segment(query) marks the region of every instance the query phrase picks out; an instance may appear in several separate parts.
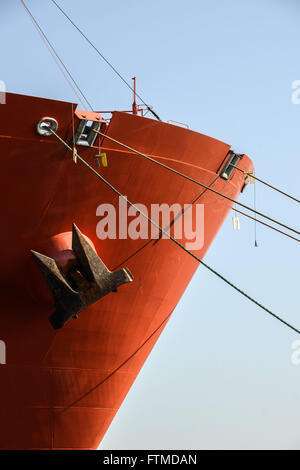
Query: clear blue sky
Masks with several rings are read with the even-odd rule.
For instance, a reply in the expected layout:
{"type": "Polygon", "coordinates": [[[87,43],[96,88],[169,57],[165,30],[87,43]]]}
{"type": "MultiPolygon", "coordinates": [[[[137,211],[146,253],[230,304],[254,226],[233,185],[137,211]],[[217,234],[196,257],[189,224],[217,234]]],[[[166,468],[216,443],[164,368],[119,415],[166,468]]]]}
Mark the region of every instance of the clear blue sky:
{"type": "MultiPolygon", "coordinates": [[[[236,151],[248,154],[255,163],[257,175],[299,197],[300,151],[300,106],[291,104],[292,82],[300,78],[299,46],[300,42],[300,3],[296,0],[170,0],[113,0],[109,2],[69,0],[56,0],[129,81],[135,74],[138,79],[138,91],[165,120],[172,119],[188,123],[191,128],[229,143],[236,151]]],[[[141,372],[101,445],[101,449],[230,449],[247,448],[300,449],[300,367],[291,364],[291,345],[297,336],[225,285],[203,268],[199,268],[169,323],[141,372]]],[[[258,226],[258,248],[254,248],[253,223],[241,218],[241,231],[234,232],[229,217],[206,256],[207,262],[276,312],[300,327],[299,296],[299,247],[297,243],[258,226]]],[[[39,38],[18,0],[2,0],[0,7],[0,80],[6,80],[8,91],[73,101],[74,96],[39,38]]],[[[131,93],[70,26],[49,0],[26,0],[32,10],[96,109],[126,109],[131,103],[131,93]]],[[[299,228],[299,206],[257,185],[257,208],[299,228]]],[[[253,189],[251,185],[240,200],[253,205],[253,189]]]]}

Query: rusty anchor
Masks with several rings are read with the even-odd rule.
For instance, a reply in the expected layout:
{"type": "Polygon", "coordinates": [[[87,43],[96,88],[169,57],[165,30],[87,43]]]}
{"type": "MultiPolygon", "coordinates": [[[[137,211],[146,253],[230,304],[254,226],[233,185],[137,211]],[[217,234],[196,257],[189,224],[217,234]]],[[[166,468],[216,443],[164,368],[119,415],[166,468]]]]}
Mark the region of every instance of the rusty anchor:
{"type": "Polygon", "coordinates": [[[58,329],[64,326],[72,317],[77,318],[78,314],[97,301],[111,292],[117,292],[118,287],[126,283],[133,281],[133,276],[127,268],[123,268],[114,272],[109,271],[101,259],[79,230],[77,226],[73,223],[72,236],[72,249],[76,257],[76,263],[65,275],[55,260],[38,252],[30,250],[48,283],[54,298],[56,310],[49,318],[50,323],[54,329],[58,329]]]}

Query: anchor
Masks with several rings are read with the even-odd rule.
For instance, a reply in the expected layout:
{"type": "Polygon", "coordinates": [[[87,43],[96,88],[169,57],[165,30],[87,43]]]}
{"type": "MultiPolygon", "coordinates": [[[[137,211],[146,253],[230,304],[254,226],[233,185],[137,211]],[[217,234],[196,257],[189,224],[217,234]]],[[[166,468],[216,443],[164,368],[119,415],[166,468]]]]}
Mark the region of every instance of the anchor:
{"type": "Polygon", "coordinates": [[[118,287],[126,283],[133,281],[133,276],[127,268],[123,268],[114,272],[109,271],[106,266],[75,224],[73,224],[72,235],[72,249],[76,257],[75,265],[65,274],[54,259],[32,250],[31,252],[41,271],[46,279],[51,290],[54,298],[56,310],[49,318],[50,323],[55,330],[61,328],[72,318],[77,318],[79,313],[97,301],[111,292],[117,292],[118,287]]]}

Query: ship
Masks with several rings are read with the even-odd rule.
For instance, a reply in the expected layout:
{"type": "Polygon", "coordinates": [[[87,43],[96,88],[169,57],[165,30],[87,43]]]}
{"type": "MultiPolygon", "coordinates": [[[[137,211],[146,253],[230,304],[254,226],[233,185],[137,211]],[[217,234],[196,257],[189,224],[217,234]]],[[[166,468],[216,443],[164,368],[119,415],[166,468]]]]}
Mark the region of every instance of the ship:
{"type": "Polygon", "coordinates": [[[74,103],[11,93],[6,93],[6,105],[0,106],[1,192],[1,297],[0,338],[6,346],[6,363],[0,366],[0,449],[97,449],[104,435],[199,265],[197,258],[202,260],[247,181],[246,177],[254,168],[248,156],[234,153],[230,145],[179,125],[150,118],[135,104],[131,111],[114,111],[109,114],[82,110],[74,103]],[[193,249],[182,249],[189,241],[184,234],[179,242],[162,235],[171,230],[175,220],[183,219],[183,212],[175,214],[169,227],[163,227],[153,238],[120,236],[120,223],[117,219],[117,234],[111,237],[101,236],[99,207],[106,204],[120,212],[120,202],[132,204],[131,208],[143,207],[138,216],[148,210],[147,226],[151,225],[151,206],[163,204],[173,207],[174,203],[191,211],[199,204],[203,207],[203,243],[193,249]],[[204,186],[195,185],[192,180],[200,181],[204,186]]]}

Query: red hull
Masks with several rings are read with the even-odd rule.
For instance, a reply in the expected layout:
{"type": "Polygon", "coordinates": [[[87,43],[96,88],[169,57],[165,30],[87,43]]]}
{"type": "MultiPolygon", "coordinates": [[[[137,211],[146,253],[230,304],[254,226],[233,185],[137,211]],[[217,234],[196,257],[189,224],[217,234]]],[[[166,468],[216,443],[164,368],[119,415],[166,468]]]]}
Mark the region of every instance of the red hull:
{"type": "MultiPolygon", "coordinates": [[[[117,196],[80,163],[74,165],[71,153],[53,137],[40,138],[35,131],[36,123],[46,115],[54,117],[59,123],[58,134],[68,142],[72,139],[72,104],[18,95],[7,94],[7,105],[0,106],[0,143],[2,163],[1,192],[1,245],[2,249],[0,339],[6,342],[8,363],[0,366],[0,449],[96,449],[98,445],[164,327],[166,323],[141,347],[145,341],[173,311],[199,264],[169,240],[99,240],[96,235],[96,207],[102,203],[118,204],[117,196]],[[72,320],[57,332],[52,329],[48,319],[54,308],[53,301],[45,281],[30,254],[30,249],[41,251],[44,242],[54,235],[70,231],[73,222],[91,239],[104,262],[111,271],[126,265],[134,275],[134,281],[121,287],[117,294],[110,294],[80,314],[78,321],[72,320]],[[118,367],[139,348],[138,352],[120,368],[118,367]]],[[[232,206],[230,202],[192,183],[118,147],[107,140],[102,147],[107,154],[109,165],[99,172],[131,201],[145,204],[149,209],[151,203],[186,204],[198,201],[205,205],[205,244],[196,254],[202,259],[232,206]]],[[[137,116],[115,112],[107,134],[208,185],[214,181],[228,153],[228,145],[197,133],[168,124],[137,116]]],[[[230,180],[217,179],[212,188],[236,199],[244,183],[243,173],[234,172],[230,180]]],[[[79,154],[94,166],[96,148],[78,147],[79,154]]],[[[248,171],[252,169],[251,161],[245,155],[238,166],[248,171]]]]}

